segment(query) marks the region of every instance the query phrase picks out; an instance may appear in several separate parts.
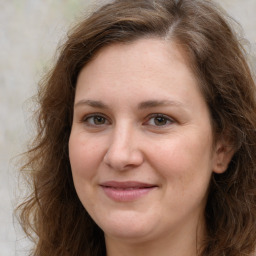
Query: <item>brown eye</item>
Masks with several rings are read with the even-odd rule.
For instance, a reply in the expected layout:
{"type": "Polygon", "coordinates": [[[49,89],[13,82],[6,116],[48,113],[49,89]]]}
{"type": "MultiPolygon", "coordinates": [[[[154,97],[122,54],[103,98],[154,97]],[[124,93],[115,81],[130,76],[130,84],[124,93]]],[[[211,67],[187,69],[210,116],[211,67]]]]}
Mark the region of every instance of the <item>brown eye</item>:
{"type": "Polygon", "coordinates": [[[108,120],[103,116],[99,115],[91,115],[87,117],[82,121],[85,123],[90,126],[100,126],[104,125],[109,124],[108,120]]]}
{"type": "Polygon", "coordinates": [[[158,126],[166,125],[168,121],[165,117],[155,117],[154,120],[154,124],[158,126]]]}
{"type": "Polygon", "coordinates": [[[100,116],[94,116],[93,119],[94,124],[99,125],[101,125],[105,123],[106,119],[104,117],[100,116]]]}
{"type": "Polygon", "coordinates": [[[147,122],[146,123],[147,125],[160,127],[163,126],[167,126],[173,123],[175,121],[169,117],[165,115],[161,114],[151,114],[147,122]]]}

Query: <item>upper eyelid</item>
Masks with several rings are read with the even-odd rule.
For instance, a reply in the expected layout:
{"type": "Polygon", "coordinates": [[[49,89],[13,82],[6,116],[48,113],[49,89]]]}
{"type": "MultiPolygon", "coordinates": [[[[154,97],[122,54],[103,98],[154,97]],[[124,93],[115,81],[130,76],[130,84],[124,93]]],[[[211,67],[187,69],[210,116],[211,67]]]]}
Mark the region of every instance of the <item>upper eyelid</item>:
{"type": "Polygon", "coordinates": [[[110,124],[111,122],[110,120],[105,114],[101,113],[92,113],[84,115],[83,115],[80,121],[83,122],[84,122],[88,119],[92,117],[99,116],[105,118],[110,124]]]}
{"type": "Polygon", "coordinates": [[[167,119],[173,122],[177,121],[176,120],[168,115],[160,113],[154,113],[150,114],[145,118],[148,119],[156,117],[162,117],[167,119]]]}

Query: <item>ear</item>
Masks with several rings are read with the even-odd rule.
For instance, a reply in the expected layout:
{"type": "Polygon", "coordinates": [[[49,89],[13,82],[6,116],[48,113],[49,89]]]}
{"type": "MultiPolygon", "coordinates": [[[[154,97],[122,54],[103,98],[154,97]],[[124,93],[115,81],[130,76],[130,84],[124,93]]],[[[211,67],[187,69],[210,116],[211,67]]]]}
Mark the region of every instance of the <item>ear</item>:
{"type": "Polygon", "coordinates": [[[213,165],[213,172],[220,174],[225,172],[235,152],[233,148],[230,144],[229,142],[224,139],[223,140],[219,140],[216,145],[214,150],[213,165]]]}

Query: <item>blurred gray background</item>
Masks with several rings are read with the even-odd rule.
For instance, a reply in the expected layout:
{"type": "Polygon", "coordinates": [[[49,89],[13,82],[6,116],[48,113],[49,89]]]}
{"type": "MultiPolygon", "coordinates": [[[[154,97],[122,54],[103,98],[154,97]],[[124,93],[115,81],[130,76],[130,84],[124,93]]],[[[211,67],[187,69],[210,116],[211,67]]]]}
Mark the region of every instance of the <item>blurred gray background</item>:
{"type": "MultiPolygon", "coordinates": [[[[24,188],[18,182],[18,174],[16,160],[15,156],[26,150],[26,143],[33,133],[33,127],[30,122],[31,110],[32,107],[28,99],[37,92],[37,83],[44,73],[51,65],[54,59],[55,51],[59,44],[60,40],[64,41],[67,30],[86,14],[96,5],[101,4],[104,0],[6,0],[0,0],[0,164],[0,256],[28,255],[27,251],[29,244],[22,233],[16,220],[13,216],[13,210],[17,202],[17,198],[24,188]]],[[[227,11],[232,16],[241,24],[244,30],[244,36],[250,42],[249,53],[255,72],[256,58],[256,0],[217,0],[227,11]]]]}

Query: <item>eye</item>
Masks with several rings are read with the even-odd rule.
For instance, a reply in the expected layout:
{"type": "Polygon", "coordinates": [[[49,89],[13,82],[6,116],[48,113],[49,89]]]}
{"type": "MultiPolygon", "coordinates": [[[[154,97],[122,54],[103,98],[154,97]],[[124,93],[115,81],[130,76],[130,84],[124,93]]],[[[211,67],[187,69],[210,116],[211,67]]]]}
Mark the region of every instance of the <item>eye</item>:
{"type": "Polygon", "coordinates": [[[153,114],[149,116],[148,120],[145,124],[152,126],[158,126],[158,127],[162,126],[166,126],[173,123],[174,121],[174,120],[167,116],[163,114],[153,114]]]}
{"type": "Polygon", "coordinates": [[[82,122],[85,123],[90,126],[101,126],[109,124],[109,122],[106,117],[103,116],[98,114],[93,114],[95,115],[91,115],[84,117],[86,118],[83,118],[82,122]]]}

